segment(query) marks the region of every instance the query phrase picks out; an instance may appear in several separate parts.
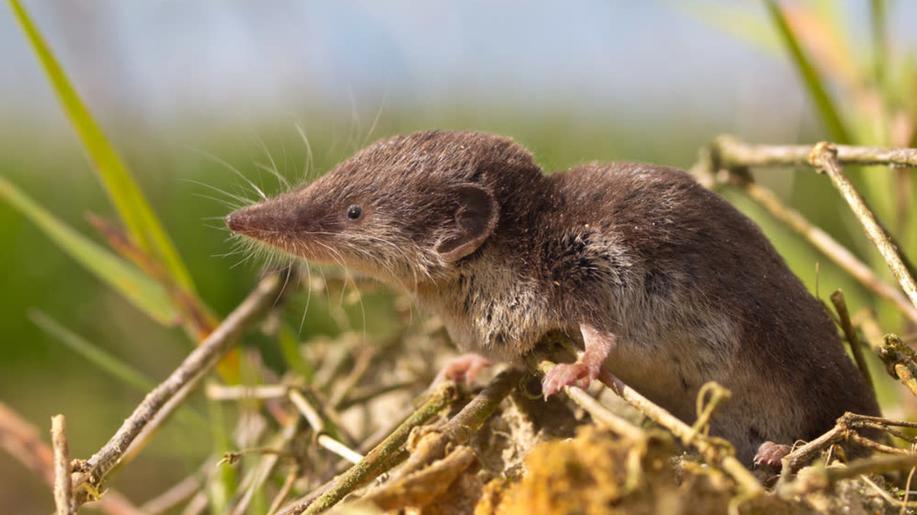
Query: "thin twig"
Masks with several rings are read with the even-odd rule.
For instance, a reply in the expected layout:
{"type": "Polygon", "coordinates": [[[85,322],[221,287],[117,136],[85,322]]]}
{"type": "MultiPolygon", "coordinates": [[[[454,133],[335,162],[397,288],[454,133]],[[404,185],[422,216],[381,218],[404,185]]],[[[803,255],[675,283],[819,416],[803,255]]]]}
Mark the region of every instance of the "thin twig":
{"type": "Polygon", "coordinates": [[[782,459],[781,480],[787,480],[797,471],[803,466],[811,461],[827,447],[844,439],[847,430],[846,426],[838,424],[818,437],[794,450],[782,459]]]}
{"type": "Polygon", "coordinates": [[[300,390],[294,389],[290,389],[288,395],[290,400],[303,416],[306,420],[316,436],[317,443],[324,448],[354,464],[358,463],[362,460],[363,456],[358,452],[326,433],[326,423],[324,419],[317,409],[307,399],[300,390]]]}
{"type": "Polygon", "coordinates": [[[400,479],[424,468],[433,462],[444,457],[446,449],[451,445],[464,445],[496,410],[501,403],[517,384],[523,375],[521,371],[514,369],[507,369],[496,375],[484,389],[480,392],[441,428],[424,435],[417,444],[415,449],[397,475],[400,479]]]}
{"type": "Polygon", "coordinates": [[[857,429],[877,429],[889,431],[895,433],[890,427],[905,427],[910,428],[917,427],[917,423],[912,422],[891,420],[873,416],[856,414],[848,412],[838,418],[834,427],[811,441],[797,448],[783,458],[780,483],[784,484],[788,483],[793,474],[816,457],[825,449],[842,441],[848,441],[863,447],[890,454],[911,454],[910,452],[878,443],[857,433],[857,429]]]}
{"type": "Polygon", "coordinates": [[[377,354],[376,348],[372,347],[365,347],[359,351],[354,361],[354,365],[350,372],[340,381],[338,382],[334,392],[329,399],[329,405],[336,407],[340,405],[352,388],[356,385],[369,369],[370,365],[377,354]]]}
{"type": "Polygon", "coordinates": [[[806,469],[807,473],[802,474],[795,480],[780,486],[779,493],[785,498],[790,498],[814,491],[825,490],[838,481],[855,477],[866,474],[877,474],[899,470],[904,470],[917,466],[917,454],[913,453],[868,458],[854,461],[845,466],[814,467],[806,469]]]}
{"type": "MultiPolygon", "coordinates": [[[[825,232],[812,224],[796,211],[782,204],[772,191],[753,182],[747,172],[747,167],[764,166],[792,166],[801,165],[816,166],[810,159],[815,146],[797,145],[751,145],[727,136],[721,136],[701,152],[699,162],[691,169],[699,181],[710,188],[717,182],[724,182],[723,176],[727,177],[730,184],[741,188],[775,217],[799,233],[824,254],[877,295],[890,301],[911,320],[917,324],[917,304],[913,304],[899,290],[884,282],[867,266],[825,232]],[[728,173],[720,174],[721,170],[728,173]]],[[[836,158],[837,162],[863,165],[874,164],[905,166],[915,166],[916,149],[884,149],[836,145],[836,158]]]]}
{"type": "Polygon", "coordinates": [[[843,293],[839,288],[831,294],[830,298],[839,317],[841,328],[850,347],[851,352],[860,371],[872,391],[874,392],[874,386],[862,349],[862,344],[856,330],[853,326],[843,293]]]}
{"type": "MultiPolygon", "coordinates": [[[[167,378],[149,393],[106,444],[87,461],[83,471],[75,484],[88,483],[95,487],[99,486],[107,473],[117,464],[133,442],[171,399],[182,390],[198,383],[205,373],[213,367],[235,339],[251,325],[258,316],[275,302],[282,285],[279,274],[273,273],[262,279],[253,291],[167,378]]],[[[78,496],[77,502],[86,501],[85,496],[78,496]]]]}
{"type": "MultiPolygon", "coordinates": [[[[230,513],[234,515],[241,515],[248,512],[248,508],[250,503],[258,489],[264,484],[275,469],[281,457],[281,454],[275,453],[265,453],[257,465],[251,470],[252,476],[248,486],[243,494],[230,513]]],[[[300,425],[298,420],[301,420],[297,418],[289,421],[282,431],[280,435],[275,436],[268,446],[272,448],[283,449],[287,448],[294,438],[299,430],[300,425]]]]}
{"type": "Polygon", "coordinates": [[[283,484],[278,492],[272,501],[266,515],[272,515],[276,513],[284,503],[300,473],[300,469],[298,465],[293,465],[287,474],[283,484]]]}
{"type": "Polygon", "coordinates": [[[60,414],[51,417],[51,433],[54,467],[54,497],[57,515],[70,515],[75,513],[72,493],[71,474],[69,447],[66,435],[66,421],[64,416],[60,414]]]}
{"type": "MultiPolygon", "coordinates": [[[[590,415],[594,421],[616,433],[630,440],[639,440],[645,438],[645,432],[635,425],[611,411],[590,395],[584,390],[576,386],[566,386],[562,389],[566,395],[590,415]]],[[[547,374],[556,364],[548,360],[543,360],[536,366],[542,374],[547,374]]]]}
{"type": "Polygon", "coordinates": [[[261,400],[281,398],[286,397],[288,393],[289,387],[285,385],[257,385],[253,386],[235,385],[222,385],[215,383],[208,383],[205,388],[205,393],[208,399],[223,401],[230,401],[254,399],[261,400]]]}
{"type": "MultiPolygon", "coordinates": [[[[838,148],[830,143],[820,142],[812,149],[809,160],[812,165],[827,174],[834,185],[840,192],[862,225],[867,235],[877,248],[913,305],[917,308],[917,285],[898,249],[859,193],[844,174],[838,159],[838,148]]],[[[917,155],[917,150],[912,151],[917,155]]]]}
{"type": "Polygon", "coordinates": [[[694,447],[704,458],[709,463],[718,466],[733,478],[746,495],[753,496],[763,493],[764,489],[752,473],[736,458],[728,444],[718,439],[697,435],[693,428],[620,381],[603,368],[600,374],[599,379],[622,399],[652,420],[669,431],[685,444],[694,447]]]}
{"type": "Polygon", "coordinates": [[[456,392],[454,383],[448,382],[441,384],[434,389],[422,405],[387,437],[367,454],[364,459],[333,480],[317,499],[310,495],[293,502],[282,510],[281,514],[300,514],[308,508],[310,513],[319,513],[333,506],[351,492],[390,468],[403,459],[402,446],[414,428],[421,425],[445,408],[454,397],[456,392]]]}
{"type": "MultiPolygon", "coordinates": [[[[725,168],[764,166],[794,166],[810,164],[809,157],[815,147],[811,145],[754,145],[745,143],[728,136],[721,136],[714,143],[721,163],[725,168]]],[[[837,158],[840,163],[862,165],[882,165],[908,167],[917,167],[917,149],[905,148],[881,148],[843,145],[837,145],[837,158]]]]}
{"type": "Polygon", "coordinates": [[[407,380],[405,381],[398,381],[386,384],[378,385],[373,385],[361,388],[355,388],[336,406],[342,412],[354,406],[362,405],[371,400],[386,394],[413,386],[418,382],[414,380],[407,380]]]}

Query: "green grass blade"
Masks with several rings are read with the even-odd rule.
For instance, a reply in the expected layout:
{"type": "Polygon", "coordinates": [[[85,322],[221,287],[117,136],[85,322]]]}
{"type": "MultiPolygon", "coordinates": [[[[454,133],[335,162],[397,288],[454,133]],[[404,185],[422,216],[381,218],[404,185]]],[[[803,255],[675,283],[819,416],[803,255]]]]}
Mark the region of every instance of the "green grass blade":
{"type": "Polygon", "coordinates": [[[870,5],[870,20],[873,51],[872,60],[873,78],[880,91],[885,92],[886,88],[886,56],[888,52],[887,7],[886,0],[871,0],[870,5]]]}
{"type": "Polygon", "coordinates": [[[30,320],[43,331],[55,338],[72,350],[92,363],[105,372],[142,392],[148,392],[157,385],[141,373],[117,358],[109,354],[100,348],[74,333],[40,310],[31,310],[28,315],[30,320]]]}
{"type": "Polygon", "coordinates": [[[777,4],[775,0],[765,0],[765,4],[774,25],[783,42],[815,105],[830,137],[835,143],[848,144],[852,142],[850,135],[834,103],[827,90],[821,77],[802,48],[798,39],[790,27],[782,10],[777,4]]]}
{"type": "Polygon", "coordinates": [[[695,20],[734,38],[745,42],[765,52],[769,55],[777,57],[782,55],[783,49],[781,42],[768,22],[758,16],[742,3],[728,4],[720,2],[714,4],[707,2],[685,2],[674,0],[668,0],[667,4],[691,17],[695,20]]]}
{"type": "Polygon", "coordinates": [[[34,223],[53,241],[63,250],[96,276],[111,286],[140,309],[164,325],[172,324],[177,320],[178,316],[170,297],[163,286],[136,267],[76,231],[59,220],[18,189],[4,177],[0,177],[0,200],[4,200],[34,223]]]}
{"type": "Polygon", "coordinates": [[[159,259],[172,275],[176,283],[189,291],[194,291],[193,283],[187,269],[159,220],[154,213],[126,165],[100,128],[70,82],[66,74],[19,0],[10,0],[11,7],[44,69],[51,84],[82,143],[123,223],[140,248],[159,259]]]}
{"type": "MultiPolygon", "coordinates": [[[[113,377],[136,389],[139,393],[146,393],[156,387],[156,383],[139,371],[62,325],[45,313],[39,310],[31,310],[28,315],[31,321],[43,331],[57,340],[99,368],[113,377]]],[[[199,431],[206,430],[208,426],[206,418],[186,405],[180,407],[176,413],[176,418],[192,429],[199,431]]]]}
{"type": "Polygon", "coordinates": [[[311,364],[306,361],[300,352],[299,347],[300,343],[296,333],[286,323],[282,323],[279,328],[278,339],[279,347],[289,369],[295,372],[298,376],[302,377],[307,384],[311,384],[314,376],[314,369],[311,364]]]}

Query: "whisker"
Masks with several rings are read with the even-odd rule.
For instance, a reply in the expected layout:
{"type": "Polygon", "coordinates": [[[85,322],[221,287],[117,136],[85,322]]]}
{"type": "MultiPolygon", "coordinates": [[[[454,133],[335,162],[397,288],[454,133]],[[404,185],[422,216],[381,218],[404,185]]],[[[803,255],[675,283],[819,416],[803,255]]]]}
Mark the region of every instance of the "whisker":
{"type": "Polygon", "coordinates": [[[387,86],[379,107],[377,111],[366,135],[363,140],[363,146],[368,144],[380,120],[388,99],[389,91],[390,91],[387,86]]]}
{"type": "Polygon", "coordinates": [[[314,154],[307,135],[301,124],[297,123],[296,128],[305,145],[306,153],[306,163],[304,173],[304,177],[307,181],[311,179],[310,175],[314,170],[314,154]]]}
{"type": "Polygon", "coordinates": [[[233,172],[255,190],[262,199],[267,199],[267,195],[252,181],[236,168],[226,161],[214,155],[204,151],[197,151],[201,154],[216,163],[220,164],[233,172]]]}
{"type": "Polygon", "coordinates": [[[212,185],[199,181],[192,179],[181,179],[184,181],[201,186],[208,188],[214,191],[226,196],[239,202],[245,205],[255,202],[251,199],[234,194],[212,185]]]}

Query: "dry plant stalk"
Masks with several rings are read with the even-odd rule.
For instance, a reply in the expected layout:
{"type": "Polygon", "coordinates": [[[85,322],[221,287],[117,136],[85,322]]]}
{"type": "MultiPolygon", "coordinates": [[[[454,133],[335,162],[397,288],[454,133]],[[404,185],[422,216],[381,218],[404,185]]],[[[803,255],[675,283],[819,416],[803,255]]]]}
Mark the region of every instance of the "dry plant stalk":
{"type": "MultiPolygon", "coordinates": [[[[785,205],[773,191],[752,181],[749,175],[742,172],[749,166],[778,166],[809,165],[807,157],[813,146],[769,146],[749,145],[728,137],[721,137],[714,142],[692,169],[702,183],[710,187],[720,184],[727,184],[741,189],[744,193],[778,220],[799,234],[823,254],[873,293],[891,302],[913,322],[917,324],[917,309],[901,291],[883,280],[867,265],[827,233],[813,224],[797,211],[785,205]]],[[[878,161],[847,161],[860,164],[876,164],[899,165],[908,160],[888,161],[879,161],[883,157],[900,157],[900,151],[913,154],[917,149],[899,149],[895,150],[869,149],[878,151],[865,153],[878,161]]],[[[838,159],[854,155],[861,156],[865,154],[845,151],[838,159]]],[[[840,147],[846,149],[860,147],[840,147]]]]}
{"type": "Polygon", "coordinates": [[[830,298],[835,308],[840,322],[841,328],[848,343],[857,366],[869,385],[870,389],[875,393],[873,381],[866,362],[862,349],[863,344],[860,340],[856,330],[853,325],[842,290],[837,290],[831,294],[830,298]]]}
{"type": "Polygon", "coordinates": [[[858,429],[881,430],[908,440],[911,439],[893,428],[917,428],[917,423],[891,420],[878,417],[847,413],[838,418],[835,426],[815,439],[797,448],[782,460],[781,482],[785,483],[802,467],[813,460],[823,451],[832,445],[843,441],[847,441],[876,451],[890,454],[907,455],[914,454],[909,451],[880,444],[857,433],[858,429]]]}
{"type": "Polygon", "coordinates": [[[695,448],[709,464],[717,466],[730,475],[745,494],[750,497],[764,493],[764,489],[752,473],[736,458],[730,445],[723,440],[698,434],[698,431],[640,394],[603,369],[598,378],[615,393],[633,407],[655,422],[669,431],[684,444],[695,448]]]}
{"type": "MultiPolygon", "coordinates": [[[[719,157],[720,164],[725,168],[733,168],[763,166],[786,166],[809,165],[812,152],[817,145],[754,145],[745,143],[729,136],[723,136],[716,139],[713,144],[719,157]]],[[[904,167],[917,167],[917,149],[907,148],[883,148],[845,145],[835,145],[836,157],[839,163],[861,165],[880,165],[904,167]]]]}
{"type": "MultiPolygon", "coordinates": [[[[84,484],[97,489],[106,475],[122,458],[137,438],[167,405],[181,392],[186,393],[198,383],[206,372],[210,371],[228,349],[231,343],[255,321],[257,317],[276,301],[281,291],[283,282],[278,274],[272,273],[261,280],[245,300],[196,348],[186,358],[168,377],[148,394],[106,444],[84,463],[73,484],[81,492],[84,484]]],[[[77,506],[88,500],[87,496],[78,493],[76,500],[77,506]]]]}
{"type": "MultiPolygon", "coordinates": [[[[917,284],[897,247],[892,241],[890,236],[880,224],[875,215],[869,208],[862,197],[845,175],[838,158],[838,146],[825,142],[820,142],[812,150],[808,159],[811,165],[828,175],[834,185],[840,192],[862,225],[868,237],[877,248],[913,305],[917,308],[917,284]]],[[[917,155],[917,150],[902,149],[898,151],[909,157],[911,153],[917,155]]],[[[913,166],[917,166],[913,163],[904,163],[913,166]]]]}
{"type": "Polygon", "coordinates": [[[57,515],[70,515],[75,513],[72,491],[69,446],[66,435],[66,421],[64,416],[60,414],[51,417],[51,437],[53,453],[54,471],[54,497],[57,515]]]}
{"type": "Polygon", "coordinates": [[[509,394],[523,376],[523,372],[515,369],[508,369],[497,374],[483,390],[479,393],[442,427],[425,435],[418,444],[420,451],[412,454],[399,473],[400,478],[420,470],[434,461],[443,457],[448,446],[465,444],[496,410],[499,405],[509,394]]]}

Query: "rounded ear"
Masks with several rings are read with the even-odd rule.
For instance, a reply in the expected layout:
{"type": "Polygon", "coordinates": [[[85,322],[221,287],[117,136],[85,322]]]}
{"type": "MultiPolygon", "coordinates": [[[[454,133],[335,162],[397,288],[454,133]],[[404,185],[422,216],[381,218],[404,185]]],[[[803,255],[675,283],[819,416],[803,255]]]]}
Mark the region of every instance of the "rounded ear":
{"type": "Polygon", "coordinates": [[[434,250],[447,262],[455,262],[472,253],[489,237],[497,223],[499,212],[498,204],[491,193],[481,186],[474,184],[465,184],[452,188],[451,194],[457,199],[457,207],[453,215],[452,223],[445,236],[438,241],[434,250]]]}

